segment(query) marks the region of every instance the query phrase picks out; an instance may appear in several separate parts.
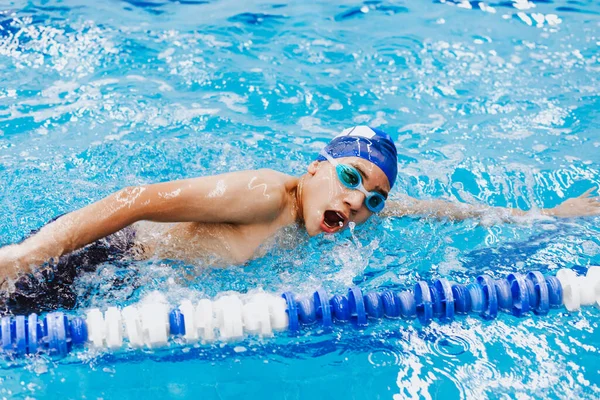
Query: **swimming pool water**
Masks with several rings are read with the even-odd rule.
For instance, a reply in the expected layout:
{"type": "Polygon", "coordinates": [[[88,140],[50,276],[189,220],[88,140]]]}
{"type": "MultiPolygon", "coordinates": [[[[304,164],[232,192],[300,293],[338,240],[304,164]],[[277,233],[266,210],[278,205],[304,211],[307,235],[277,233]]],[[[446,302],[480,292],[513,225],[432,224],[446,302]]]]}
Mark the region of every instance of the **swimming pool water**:
{"type": "MultiPolygon", "coordinates": [[[[520,208],[550,207],[600,184],[600,57],[600,6],[594,1],[418,2],[386,1],[326,1],[284,2],[250,1],[39,1],[3,0],[0,9],[0,245],[14,243],[56,215],[81,207],[124,186],[263,167],[299,175],[332,135],[353,124],[369,124],[388,131],[398,143],[400,172],[395,194],[520,208]]],[[[504,314],[494,322],[465,317],[447,326],[434,323],[426,328],[400,321],[374,323],[363,331],[342,327],[331,334],[315,334],[312,328],[299,338],[283,336],[264,341],[250,338],[242,343],[111,354],[80,353],[63,361],[41,358],[22,361],[3,360],[0,369],[0,397],[13,398],[305,398],[600,398],[600,311],[588,309],[578,313],[551,312],[547,317],[515,318],[504,314]]],[[[268,291],[310,293],[321,285],[334,294],[354,282],[364,289],[411,287],[418,280],[444,276],[463,283],[484,272],[496,277],[536,269],[549,274],[564,266],[583,272],[591,265],[600,265],[600,217],[571,220],[546,220],[517,225],[491,225],[474,221],[455,223],[418,219],[374,219],[353,233],[310,239],[289,234],[280,249],[240,267],[217,270],[166,260],[131,263],[125,269],[109,264],[77,281],[81,307],[133,304],[151,290],[161,290],[173,304],[182,298],[208,296],[227,290],[246,291],[261,287],[268,291]],[[126,283],[114,285],[115,273],[126,283]]]]}

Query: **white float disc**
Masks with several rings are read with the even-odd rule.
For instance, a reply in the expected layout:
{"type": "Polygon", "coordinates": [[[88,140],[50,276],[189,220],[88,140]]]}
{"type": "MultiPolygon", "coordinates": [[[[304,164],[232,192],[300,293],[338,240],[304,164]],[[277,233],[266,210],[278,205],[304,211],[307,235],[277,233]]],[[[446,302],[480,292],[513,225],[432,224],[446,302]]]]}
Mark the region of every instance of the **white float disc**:
{"type": "Polygon", "coordinates": [[[213,341],[215,338],[214,330],[215,324],[215,319],[213,307],[213,302],[207,299],[201,299],[198,303],[195,314],[195,323],[199,330],[200,336],[203,340],[209,341],[213,341]]]}
{"type": "Polygon", "coordinates": [[[123,338],[122,334],[123,326],[122,322],[121,313],[118,308],[114,307],[109,307],[105,313],[106,333],[106,343],[108,348],[113,349],[117,349],[122,346],[123,338]]]}
{"type": "Polygon", "coordinates": [[[189,300],[183,300],[180,305],[179,309],[182,314],[184,318],[185,334],[184,336],[187,341],[193,342],[198,340],[198,330],[195,323],[195,313],[193,303],[189,300]]]}
{"type": "Polygon", "coordinates": [[[581,289],[575,272],[569,269],[560,269],[556,275],[561,284],[563,292],[563,303],[565,307],[568,311],[578,311],[580,308],[580,293],[581,289]]]}
{"type": "Polygon", "coordinates": [[[104,342],[106,335],[106,330],[105,321],[102,312],[98,308],[94,308],[86,311],[86,320],[88,331],[88,339],[96,348],[100,348],[104,347],[104,342]]]}
{"type": "Polygon", "coordinates": [[[142,347],[144,343],[143,336],[143,330],[138,309],[134,306],[126,306],[122,311],[122,316],[125,322],[126,333],[130,346],[135,348],[138,347],[142,347]]]}

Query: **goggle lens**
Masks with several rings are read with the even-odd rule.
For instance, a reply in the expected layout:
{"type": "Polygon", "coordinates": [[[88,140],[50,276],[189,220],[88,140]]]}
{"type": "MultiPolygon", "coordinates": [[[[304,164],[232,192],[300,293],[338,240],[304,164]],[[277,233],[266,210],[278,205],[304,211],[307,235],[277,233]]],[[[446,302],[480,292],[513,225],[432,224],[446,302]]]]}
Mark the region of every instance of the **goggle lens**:
{"type": "MultiPolygon", "coordinates": [[[[362,179],[360,174],[354,167],[344,164],[336,164],[336,170],[338,177],[343,185],[351,189],[356,189],[362,186],[362,179]]],[[[369,192],[369,193],[365,200],[365,204],[370,211],[376,213],[381,211],[385,205],[385,197],[377,192],[369,192]]]]}
{"type": "Polygon", "coordinates": [[[377,193],[373,193],[371,196],[366,199],[366,203],[367,207],[371,211],[376,213],[381,211],[384,207],[385,203],[385,199],[382,194],[377,193]]]}
{"type": "Polygon", "coordinates": [[[339,177],[343,184],[348,187],[354,189],[358,187],[361,183],[361,178],[358,172],[353,168],[349,166],[341,164],[339,164],[336,168],[339,177]]]}

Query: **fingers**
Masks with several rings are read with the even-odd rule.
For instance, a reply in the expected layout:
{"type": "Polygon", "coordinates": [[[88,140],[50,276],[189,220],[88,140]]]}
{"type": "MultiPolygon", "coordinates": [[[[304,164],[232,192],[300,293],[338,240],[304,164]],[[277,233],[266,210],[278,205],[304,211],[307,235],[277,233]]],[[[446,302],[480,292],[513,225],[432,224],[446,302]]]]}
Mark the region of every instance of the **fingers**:
{"type": "Polygon", "coordinates": [[[590,210],[590,215],[600,215],[600,197],[593,197],[588,199],[588,206],[590,210]]]}
{"type": "Polygon", "coordinates": [[[589,189],[581,195],[577,197],[580,197],[578,198],[590,197],[590,194],[595,190],[597,189],[595,188],[591,188],[589,189]]]}

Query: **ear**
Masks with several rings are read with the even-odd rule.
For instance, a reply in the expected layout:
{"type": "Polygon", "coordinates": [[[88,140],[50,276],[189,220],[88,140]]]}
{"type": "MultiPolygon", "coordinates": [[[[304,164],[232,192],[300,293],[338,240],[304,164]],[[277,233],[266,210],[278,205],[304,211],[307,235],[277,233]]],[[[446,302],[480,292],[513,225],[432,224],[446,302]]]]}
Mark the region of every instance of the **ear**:
{"type": "Polygon", "coordinates": [[[316,174],[320,162],[316,160],[312,162],[311,162],[308,167],[307,169],[308,173],[309,174],[314,176],[316,174]]]}

